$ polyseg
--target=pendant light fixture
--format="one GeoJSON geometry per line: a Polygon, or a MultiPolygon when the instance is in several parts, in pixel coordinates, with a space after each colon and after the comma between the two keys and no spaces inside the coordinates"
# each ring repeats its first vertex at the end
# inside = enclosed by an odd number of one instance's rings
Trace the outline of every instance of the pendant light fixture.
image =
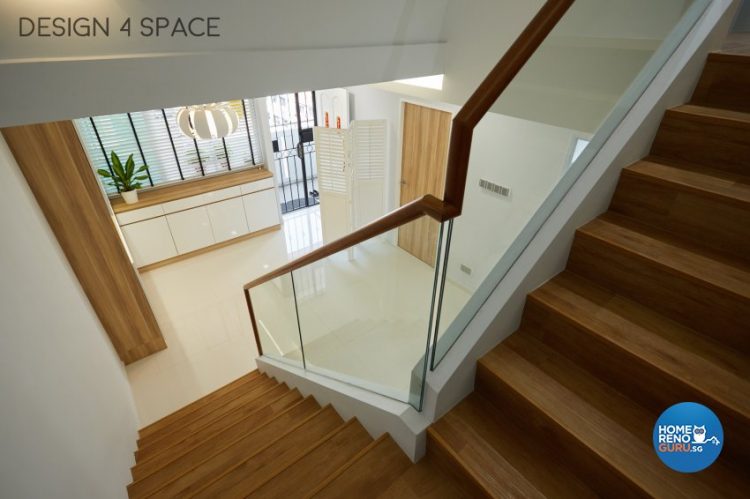
{"type": "Polygon", "coordinates": [[[188,106],[181,108],[177,113],[176,117],[177,123],[182,133],[190,138],[197,139],[216,139],[226,137],[232,133],[237,129],[239,121],[237,113],[228,102],[221,102],[207,104],[188,106]]]}

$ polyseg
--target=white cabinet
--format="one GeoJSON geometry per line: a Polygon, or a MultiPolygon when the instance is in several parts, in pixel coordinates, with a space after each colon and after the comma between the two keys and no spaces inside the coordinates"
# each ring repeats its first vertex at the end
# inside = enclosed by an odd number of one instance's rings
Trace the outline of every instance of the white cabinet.
{"type": "Polygon", "coordinates": [[[166,216],[173,239],[179,254],[184,254],[214,244],[214,238],[207,210],[205,206],[201,206],[183,211],[172,213],[166,216]]]}
{"type": "Polygon", "coordinates": [[[242,198],[248,225],[249,231],[253,232],[279,224],[279,209],[274,188],[243,196],[242,198]]]}
{"type": "Polygon", "coordinates": [[[164,217],[152,219],[138,222],[120,227],[136,266],[140,267],[176,256],[177,251],[171,235],[169,225],[164,217]]]}
{"type": "Polygon", "coordinates": [[[117,220],[136,266],[141,267],[237,238],[276,225],[280,224],[279,207],[272,177],[257,181],[204,193],[116,214],[117,220]]]}
{"type": "Polygon", "coordinates": [[[215,242],[218,243],[244,235],[248,233],[248,227],[241,197],[234,198],[208,205],[207,209],[212,229],[215,242]]]}
{"type": "Polygon", "coordinates": [[[164,213],[161,204],[123,212],[116,215],[117,220],[120,225],[125,225],[134,223],[140,221],[155,218],[163,215],[164,213]]]}

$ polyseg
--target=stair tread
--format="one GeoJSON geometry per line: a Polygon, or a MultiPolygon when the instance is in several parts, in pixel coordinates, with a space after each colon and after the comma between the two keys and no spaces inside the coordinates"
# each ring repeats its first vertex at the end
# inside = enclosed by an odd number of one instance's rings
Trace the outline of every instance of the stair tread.
{"type": "MultiPolygon", "coordinates": [[[[143,478],[185,455],[209,441],[214,445],[221,441],[232,441],[263,425],[303,399],[302,395],[296,390],[290,390],[284,385],[280,385],[273,391],[281,393],[272,398],[270,393],[267,403],[251,411],[242,409],[229,414],[223,418],[193,434],[189,435],[183,440],[165,449],[133,467],[131,471],[135,480],[143,478]]],[[[246,409],[253,409],[253,405],[246,409]]]]}
{"type": "Polygon", "coordinates": [[[437,465],[428,450],[428,454],[415,464],[389,485],[387,489],[377,497],[384,499],[471,499],[471,495],[461,488],[459,484],[455,481],[437,465]]]}
{"type": "Polygon", "coordinates": [[[476,391],[437,422],[428,430],[433,438],[449,448],[454,460],[491,496],[544,497],[548,495],[561,495],[567,497],[592,497],[596,495],[565,467],[561,458],[548,452],[544,446],[535,446],[535,442],[528,438],[510,421],[505,421],[499,418],[489,402],[476,391]]]}
{"type": "Polygon", "coordinates": [[[198,481],[183,477],[169,487],[161,490],[162,497],[186,496],[197,497],[244,497],[248,491],[254,490],[272,478],[298,459],[312,446],[331,435],[331,432],[339,430],[344,422],[331,406],[326,406],[311,417],[280,432],[279,438],[264,447],[258,448],[244,459],[226,460],[226,466],[208,474],[198,481]]]}
{"type": "Polygon", "coordinates": [[[732,293],[744,299],[750,299],[750,271],[717,260],[696,252],[687,250],[682,246],[674,245],[611,221],[600,217],[578,229],[578,233],[601,240],[607,244],[617,246],[642,258],[653,261],[664,267],[689,278],[709,284],[718,289],[732,293]]]}
{"type": "Polygon", "coordinates": [[[727,172],[715,171],[710,172],[683,168],[648,159],[644,159],[626,167],[623,171],[627,174],[633,174],[677,188],[714,196],[730,202],[735,202],[745,206],[750,204],[750,184],[738,182],[736,176],[727,172]]]}
{"type": "Polygon", "coordinates": [[[656,417],[609,386],[591,376],[560,355],[547,348],[524,331],[518,331],[480,360],[483,366],[508,385],[591,452],[599,457],[628,481],[649,494],[659,497],[683,497],[686,493],[694,497],[715,497],[717,490],[732,496],[747,485],[718,463],[699,475],[675,474],[659,460],[651,445],[651,434],[656,417]]]}
{"type": "Polygon", "coordinates": [[[135,497],[153,493],[158,490],[158,494],[182,490],[178,486],[182,487],[208,476],[223,472],[226,467],[234,465],[238,458],[252,455],[252,451],[274,442],[285,433],[289,425],[293,426],[320,412],[320,406],[309,396],[281,413],[274,419],[260,426],[254,431],[239,436],[229,435],[226,439],[221,435],[200,445],[142,479],[136,481],[128,486],[128,491],[135,497]]]}
{"type": "Polygon", "coordinates": [[[638,303],[616,294],[570,272],[563,272],[532,293],[530,298],[541,302],[610,342],[657,367],[667,374],[689,384],[697,390],[717,399],[743,416],[750,418],[750,364],[748,357],[663,316],[638,303]]]}
{"type": "Polygon", "coordinates": [[[321,498],[327,497],[332,498],[361,496],[366,490],[367,495],[374,497],[384,492],[388,487],[392,483],[410,467],[411,462],[400,448],[388,434],[384,434],[374,441],[350,462],[331,475],[311,496],[321,498]]]}
{"type": "Polygon", "coordinates": [[[353,458],[373,440],[360,423],[355,419],[351,419],[339,429],[321,441],[313,448],[309,449],[296,461],[290,464],[286,468],[256,489],[242,491],[243,497],[251,492],[254,498],[268,497],[266,498],[292,497],[299,493],[301,487],[318,482],[333,473],[347,462],[353,458]]]}
{"type": "Polygon", "coordinates": [[[164,417],[144,427],[139,430],[139,436],[141,439],[178,420],[195,410],[232,391],[245,384],[250,382],[261,375],[257,369],[247,374],[194,401],[164,417]]]}
{"type": "Polygon", "coordinates": [[[714,121],[730,122],[742,126],[750,126],[750,113],[739,111],[707,106],[692,104],[684,104],[670,109],[666,112],[673,114],[679,114],[687,119],[691,119],[705,121],[714,121]]]}
{"type": "Polygon", "coordinates": [[[720,179],[744,185],[750,185],[750,176],[725,170],[715,165],[694,162],[684,159],[680,159],[665,157],[651,154],[642,159],[642,161],[657,163],[703,174],[720,178],[720,179]]]}
{"type": "Polygon", "coordinates": [[[250,382],[242,385],[207,404],[173,422],[167,426],[149,435],[138,440],[138,450],[141,451],[157,442],[178,432],[183,431],[187,428],[195,426],[197,422],[206,421],[219,410],[236,401],[242,399],[244,400],[264,392],[274,386],[278,384],[275,380],[271,379],[264,375],[261,375],[250,382]]]}
{"type": "Polygon", "coordinates": [[[708,60],[712,61],[725,62],[729,62],[735,64],[746,64],[750,65],[750,55],[745,53],[730,52],[720,51],[709,53],[708,60]]]}

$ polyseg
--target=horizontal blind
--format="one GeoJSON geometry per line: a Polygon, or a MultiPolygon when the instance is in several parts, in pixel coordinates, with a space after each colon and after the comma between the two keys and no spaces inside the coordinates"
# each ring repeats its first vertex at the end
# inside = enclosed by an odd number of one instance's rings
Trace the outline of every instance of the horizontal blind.
{"type": "MultiPolygon", "coordinates": [[[[123,162],[132,153],[137,166],[146,163],[151,180],[143,182],[145,187],[170,183],[257,165],[263,162],[260,134],[257,128],[257,117],[252,99],[230,101],[231,107],[237,112],[239,125],[236,131],[223,139],[195,140],[184,135],[177,124],[176,117],[179,107],[95,117],[75,120],[79,136],[95,170],[100,168],[110,170],[109,156],[114,149],[123,162]]],[[[117,193],[117,189],[102,182],[108,195],[117,193]]]]}
{"type": "Polygon", "coordinates": [[[131,113],[131,118],[149,171],[154,185],[167,183],[182,180],[179,164],[171,143],[164,117],[161,110],[131,113]]]}
{"type": "MultiPolygon", "coordinates": [[[[83,147],[84,147],[92,167],[95,171],[99,169],[110,170],[109,163],[104,152],[102,150],[93,125],[90,118],[75,120],[76,128],[83,147]]],[[[107,194],[115,194],[118,192],[116,188],[106,183],[101,182],[107,194]]]]}
{"type": "Polygon", "coordinates": [[[176,114],[180,108],[177,107],[173,108],[165,108],[164,112],[167,118],[167,123],[180,163],[184,178],[187,179],[203,176],[203,172],[196,145],[196,141],[184,135],[177,124],[176,114]]]}

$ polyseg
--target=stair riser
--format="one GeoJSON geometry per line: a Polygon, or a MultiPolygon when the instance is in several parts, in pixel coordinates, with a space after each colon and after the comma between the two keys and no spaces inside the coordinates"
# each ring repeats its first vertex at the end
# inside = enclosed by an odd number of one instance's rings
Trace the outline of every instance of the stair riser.
{"type": "Polygon", "coordinates": [[[716,413],[724,426],[725,435],[731,435],[724,448],[723,456],[731,456],[726,461],[750,465],[750,457],[743,443],[750,441],[750,421],[710,396],[694,389],[683,380],[672,376],[640,358],[625,351],[563,314],[557,312],[530,296],[524,309],[523,326],[524,334],[531,334],[544,343],[572,360],[578,365],[651,411],[655,415],[653,420],[643,421],[642,434],[649,440],[656,416],[668,407],[681,401],[692,401],[704,404],[716,413]]]}
{"type": "Polygon", "coordinates": [[[686,191],[657,181],[653,181],[639,175],[629,174],[626,169],[621,176],[611,204],[610,210],[663,230],[669,231],[713,250],[750,262],[750,206],[709,195],[686,191]]]}
{"type": "Polygon", "coordinates": [[[428,429],[427,436],[427,452],[429,456],[437,465],[442,471],[464,486],[471,497],[478,498],[483,497],[488,499],[492,499],[492,495],[482,487],[460,463],[445,445],[442,439],[436,437],[432,429],[428,429]]]}
{"type": "Polygon", "coordinates": [[[643,304],[665,316],[745,352],[750,352],[750,301],[730,292],[701,281],[697,281],[663,266],[659,262],[641,257],[618,246],[607,244],[602,240],[578,231],[568,261],[568,269],[581,276],[643,304]]]}
{"type": "Polygon", "coordinates": [[[298,392],[290,392],[277,401],[269,401],[269,404],[249,414],[245,411],[234,411],[240,415],[245,415],[240,419],[232,417],[235,413],[228,415],[210,426],[210,430],[191,435],[183,441],[171,447],[167,448],[147,461],[137,465],[132,470],[134,480],[138,480],[160,469],[166,465],[191,451],[211,439],[215,441],[220,438],[228,439],[233,434],[235,439],[239,439],[242,435],[250,433],[302,399],[298,392]]]}
{"type": "Polygon", "coordinates": [[[275,386],[276,382],[269,382],[258,386],[258,387],[226,402],[215,404],[211,406],[212,410],[202,411],[199,417],[194,417],[178,426],[174,426],[170,432],[153,437],[153,440],[149,439],[136,454],[137,460],[141,460],[141,456],[146,456],[157,448],[165,448],[179,442],[187,435],[198,431],[202,428],[218,420],[227,414],[250,404],[254,405],[259,397],[275,386]]]}
{"type": "Polygon", "coordinates": [[[509,417],[527,434],[544,442],[572,469],[586,478],[588,486],[603,496],[623,498],[646,496],[645,492],[611,467],[607,461],[580,442],[577,438],[540,410],[518,391],[483,366],[481,360],[477,366],[476,384],[475,388],[493,403],[498,410],[509,417]]]}
{"type": "Polygon", "coordinates": [[[750,112],[750,75],[750,63],[740,61],[748,57],[721,55],[710,55],[701,78],[692,97],[691,103],[699,105],[746,112],[750,112]]]}
{"type": "Polygon", "coordinates": [[[746,175],[750,174],[747,160],[750,156],[750,123],[740,123],[735,121],[700,118],[696,118],[677,111],[667,111],[662,122],[652,147],[651,154],[662,157],[702,164],[734,173],[746,175]]]}

